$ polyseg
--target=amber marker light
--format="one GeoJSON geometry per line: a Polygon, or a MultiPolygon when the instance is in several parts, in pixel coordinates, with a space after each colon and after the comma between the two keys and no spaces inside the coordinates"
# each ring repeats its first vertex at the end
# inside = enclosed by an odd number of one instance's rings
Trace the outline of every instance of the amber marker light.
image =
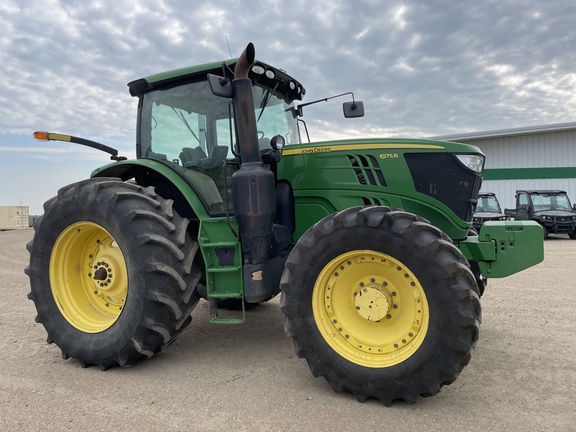
{"type": "Polygon", "coordinates": [[[71,136],[67,135],[38,131],[33,134],[36,140],[46,141],[50,140],[55,141],[76,142],[75,141],[71,136]]]}
{"type": "Polygon", "coordinates": [[[48,141],[48,132],[37,131],[33,133],[34,139],[41,141],[48,141]]]}

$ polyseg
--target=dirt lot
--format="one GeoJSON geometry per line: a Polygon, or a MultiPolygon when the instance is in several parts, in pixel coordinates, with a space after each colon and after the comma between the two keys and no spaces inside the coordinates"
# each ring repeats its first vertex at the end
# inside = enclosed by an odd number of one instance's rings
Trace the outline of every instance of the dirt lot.
{"type": "Polygon", "coordinates": [[[253,431],[374,431],[378,430],[475,431],[576,431],[576,287],[574,283],[576,242],[560,236],[545,241],[546,260],[543,264],[506,279],[491,281],[483,298],[483,320],[480,339],[471,362],[456,382],[434,397],[419,400],[416,405],[396,404],[388,408],[373,400],[361,404],[351,395],[334,393],[324,380],[312,377],[305,362],[295,357],[291,341],[284,335],[282,317],[276,299],[248,313],[246,325],[237,326],[216,326],[207,322],[207,304],[203,301],[196,310],[194,322],[172,346],[152,359],[129,368],[117,368],[104,372],[96,368],[82,369],[75,360],[61,360],[59,348],[45,343],[46,334],[42,326],[34,323],[35,307],[26,297],[29,290],[28,278],[22,273],[29,257],[24,245],[32,238],[32,230],[0,232],[0,431],[74,430],[79,431],[211,431],[230,430],[253,431]]]}

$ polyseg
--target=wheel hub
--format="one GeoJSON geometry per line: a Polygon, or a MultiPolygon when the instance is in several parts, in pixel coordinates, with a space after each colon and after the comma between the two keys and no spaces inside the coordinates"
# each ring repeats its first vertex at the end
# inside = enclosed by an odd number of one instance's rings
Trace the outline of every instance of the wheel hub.
{"type": "Polygon", "coordinates": [[[100,281],[104,281],[107,279],[108,273],[105,268],[99,267],[94,273],[94,280],[100,281]]]}
{"type": "Polygon", "coordinates": [[[105,307],[109,307],[113,305],[120,310],[122,310],[124,300],[122,295],[124,290],[123,281],[119,284],[115,279],[114,275],[118,273],[117,269],[118,265],[117,247],[114,241],[109,238],[98,243],[98,248],[89,255],[90,263],[89,267],[92,271],[87,274],[92,278],[94,285],[94,295],[102,299],[105,307]]]}
{"type": "Polygon", "coordinates": [[[369,321],[379,321],[387,315],[390,309],[391,302],[389,300],[387,290],[380,286],[375,284],[371,284],[363,287],[354,293],[355,307],[359,315],[363,318],[369,321]]]}

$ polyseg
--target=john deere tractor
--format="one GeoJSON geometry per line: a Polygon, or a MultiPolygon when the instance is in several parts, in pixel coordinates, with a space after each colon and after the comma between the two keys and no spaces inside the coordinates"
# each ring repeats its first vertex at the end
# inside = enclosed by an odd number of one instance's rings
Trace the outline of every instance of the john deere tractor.
{"type": "MultiPolygon", "coordinates": [[[[43,132],[35,133],[37,139],[74,142],[109,152],[114,162],[95,170],[89,179],[66,186],[44,205],[45,214],[36,221],[34,238],[29,244],[30,297],[51,342],[61,349],[63,358],[76,358],[82,366],[96,365],[102,369],[128,365],[153,356],[174,341],[190,322],[196,304],[208,300],[212,324],[244,323],[246,307],[268,301],[280,293],[286,333],[293,339],[297,355],[307,361],[314,376],[325,376],[336,392],[349,391],[361,401],[375,397],[387,405],[398,399],[413,403],[419,396],[433,395],[456,378],[469,361],[478,337],[481,314],[480,297],[487,278],[502,278],[536,264],[543,259],[543,234],[537,223],[513,221],[487,222],[477,234],[471,227],[484,164],[484,155],[474,146],[450,142],[410,139],[363,139],[310,143],[302,108],[331,98],[301,104],[306,89],[286,72],[255,59],[255,49],[251,43],[238,59],[179,69],[129,82],[130,94],[138,98],[136,160],[127,160],[111,147],[77,137],[43,132]]],[[[352,96],[342,105],[345,118],[363,116],[363,104],[352,96]]]]}

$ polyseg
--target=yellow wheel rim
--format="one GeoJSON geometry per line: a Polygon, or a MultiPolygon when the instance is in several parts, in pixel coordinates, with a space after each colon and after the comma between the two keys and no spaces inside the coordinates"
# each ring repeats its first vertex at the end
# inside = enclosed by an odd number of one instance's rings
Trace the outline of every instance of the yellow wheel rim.
{"type": "Polygon", "coordinates": [[[78,222],[67,227],[57,238],[50,257],[50,281],[53,297],[63,317],[73,326],[79,330],[88,333],[98,333],[111,327],[121,314],[126,300],[128,288],[127,271],[123,253],[114,238],[102,227],[92,222],[78,222]]]}
{"type": "Polygon", "coordinates": [[[415,275],[401,262],[386,254],[367,250],[357,250],[340,255],[325,266],[318,277],[313,290],[312,304],[315,321],[324,339],[340,356],[358,365],[374,368],[389,367],[403,362],[416,352],[424,340],[428,328],[429,318],[429,308],[424,290],[415,275]]]}

